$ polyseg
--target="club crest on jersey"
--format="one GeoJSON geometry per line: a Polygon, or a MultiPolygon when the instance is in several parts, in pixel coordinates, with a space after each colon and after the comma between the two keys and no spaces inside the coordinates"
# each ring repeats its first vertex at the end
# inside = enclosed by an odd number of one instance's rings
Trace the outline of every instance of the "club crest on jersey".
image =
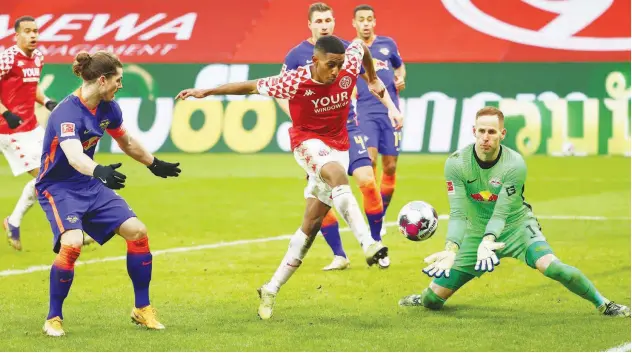
{"type": "Polygon", "coordinates": [[[381,54],[382,53],[384,55],[388,55],[390,52],[388,48],[384,47],[379,50],[381,54]]]}
{"type": "Polygon", "coordinates": [[[342,89],[347,89],[351,86],[352,82],[352,80],[349,76],[345,76],[340,80],[339,84],[342,89]]]}
{"type": "Polygon", "coordinates": [[[40,60],[39,56],[36,56],[34,60],[34,64],[39,68],[41,65],[41,58],[40,60]]]}
{"type": "Polygon", "coordinates": [[[105,130],[110,123],[109,119],[105,119],[100,122],[99,127],[102,129],[100,130],[105,130]]]}
{"type": "Polygon", "coordinates": [[[73,123],[62,123],[61,126],[61,136],[59,137],[65,137],[74,136],[75,134],[75,124],[73,123]]]}
{"type": "Polygon", "coordinates": [[[86,151],[95,146],[96,146],[101,137],[98,136],[94,136],[90,138],[82,143],[82,144],[84,151],[86,151]]]}
{"type": "Polygon", "coordinates": [[[490,178],[489,184],[493,187],[500,187],[502,184],[499,178],[495,177],[491,179],[490,178]]]}
{"type": "Polygon", "coordinates": [[[472,194],[470,195],[474,200],[484,202],[493,202],[497,201],[498,197],[498,195],[492,193],[486,190],[478,193],[472,194]]]}

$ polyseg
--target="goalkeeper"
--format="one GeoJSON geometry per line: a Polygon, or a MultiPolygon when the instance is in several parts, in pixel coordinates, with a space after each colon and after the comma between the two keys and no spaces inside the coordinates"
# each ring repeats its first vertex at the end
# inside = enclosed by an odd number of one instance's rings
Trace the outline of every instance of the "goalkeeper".
{"type": "Polygon", "coordinates": [[[562,262],[554,254],[541,231],[541,227],[524,198],[524,184],[526,177],[526,163],[520,154],[500,144],[506,135],[503,112],[494,107],[485,107],[477,112],[473,131],[477,142],[455,152],[446,161],[445,172],[450,208],[450,217],[445,250],[431,255],[424,260],[429,265],[422,271],[435,279],[421,294],[415,294],[402,298],[398,304],[405,306],[423,306],[430,309],[438,310],[460,288],[475,277],[479,277],[486,272],[492,272],[499,263],[499,258],[510,257],[516,258],[561,284],[577,295],[592,303],[600,313],[607,316],[630,317],[630,309],[607,299],[599,293],[591,281],[578,269],[562,262]]]}

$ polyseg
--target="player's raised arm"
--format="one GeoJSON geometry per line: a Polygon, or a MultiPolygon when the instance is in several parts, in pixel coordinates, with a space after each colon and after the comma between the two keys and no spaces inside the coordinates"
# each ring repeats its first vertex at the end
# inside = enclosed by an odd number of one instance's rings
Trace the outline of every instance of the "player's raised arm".
{"type": "MultiPolygon", "coordinates": [[[[389,90],[385,90],[383,96],[379,96],[379,95],[372,91],[371,92],[388,110],[388,116],[391,122],[392,126],[396,129],[400,129],[403,125],[403,117],[400,111],[395,104],[392,99],[388,91],[389,90]]],[[[368,83],[368,75],[364,74],[359,75],[368,83]]]]}
{"type": "Polygon", "coordinates": [[[405,87],[405,80],[406,72],[405,65],[402,59],[397,46],[393,40],[391,45],[393,46],[389,60],[394,68],[394,72],[395,84],[397,91],[402,91],[405,87]]]}
{"type": "Polygon", "coordinates": [[[52,111],[58,104],[58,102],[47,97],[44,93],[39,84],[36,89],[36,102],[44,106],[50,111],[52,111]]]}
{"type": "Polygon", "coordinates": [[[212,95],[245,95],[258,94],[275,98],[288,99],[292,98],[295,94],[298,88],[296,82],[300,82],[310,77],[310,73],[308,67],[300,67],[299,69],[286,71],[280,75],[261,78],[260,79],[221,85],[215,88],[207,89],[186,89],[180,92],[175,99],[185,99],[189,97],[202,98],[212,95]]]}
{"type": "MultiPolygon", "coordinates": [[[[275,98],[275,99],[278,104],[280,108],[287,116],[291,118],[290,113],[289,106],[289,102],[287,99],[275,98]]],[[[289,65],[288,67],[288,63],[290,65],[296,66],[291,68],[296,70],[297,64],[293,64],[293,61],[291,61],[290,54],[287,55],[281,70],[280,75],[283,75],[284,72],[288,71],[289,65]]]]}
{"type": "MultiPolygon", "coordinates": [[[[12,129],[16,128],[22,124],[22,118],[19,116],[13,113],[5,106],[0,102],[0,118],[6,120],[8,126],[12,129]]],[[[15,61],[12,55],[9,51],[5,51],[0,54],[0,80],[3,80],[12,68],[13,62],[15,61]]]]}
{"type": "Polygon", "coordinates": [[[200,98],[204,98],[211,95],[246,95],[257,94],[257,80],[248,81],[224,84],[214,88],[206,89],[197,89],[193,88],[182,90],[176,97],[176,99],[185,99],[189,97],[200,98]]]}
{"type": "Polygon", "coordinates": [[[109,135],[115,140],[123,152],[137,161],[147,166],[154,175],[164,178],[171,177],[178,177],[181,171],[179,167],[179,163],[171,163],[160,160],[147,151],[141,143],[130,134],[122,125],[122,113],[119,106],[116,102],[112,102],[112,108],[114,111],[115,118],[108,126],[106,130],[109,135]]]}
{"type": "Polygon", "coordinates": [[[444,250],[429,256],[423,260],[430,265],[422,270],[429,276],[438,278],[442,276],[449,277],[451,268],[454,264],[455,259],[466,232],[467,224],[465,211],[466,205],[466,194],[462,174],[457,163],[457,156],[454,154],[447,159],[444,170],[450,209],[447,238],[444,250]]]}

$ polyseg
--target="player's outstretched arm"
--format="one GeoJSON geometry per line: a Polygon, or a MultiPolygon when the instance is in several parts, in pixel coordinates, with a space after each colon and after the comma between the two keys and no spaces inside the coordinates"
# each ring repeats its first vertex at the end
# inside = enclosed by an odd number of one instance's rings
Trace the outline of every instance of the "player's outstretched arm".
{"type": "Polygon", "coordinates": [[[520,209],[523,201],[521,193],[526,177],[526,166],[523,160],[508,166],[507,172],[503,179],[503,183],[492,216],[486,226],[484,237],[479,246],[477,253],[477,262],[474,270],[491,272],[499,264],[499,260],[494,251],[504,248],[505,244],[501,242],[496,241],[499,236],[505,227],[507,218],[511,213],[520,209]]]}
{"type": "Polygon", "coordinates": [[[185,99],[189,97],[202,98],[212,95],[250,95],[259,93],[257,90],[257,81],[255,80],[225,84],[214,88],[208,89],[198,89],[192,88],[183,90],[177,95],[175,99],[185,99]]]}
{"type": "Polygon", "coordinates": [[[38,85],[36,91],[36,102],[44,106],[50,111],[51,111],[57,106],[58,102],[47,97],[44,93],[39,84],[38,85]]]}
{"type": "Polygon", "coordinates": [[[114,189],[119,189],[123,188],[126,177],[125,175],[115,170],[121,166],[121,163],[104,166],[98,164],[83,152],[83,147],[79,139],[66,139],[61,142],[60,146],[70,165],[80,173],[88,176],[92,176],[98,179],[109,188],[114,189]]]}
{"type": "Polygon", "coordinates": [[[405,88],[405,81],[406,73],[405,64],[402,62],[401,66],[400,66],[394,70],[395,85],[398,92],[404,90],[405,88]]]}
{"type": "Polygon", "coordinates": [[[366,77],[364,77],[368,84],[369,91],[379,99],[383,99],[386,89],[382,81],[378,77],[374,65],[373,59],[369,49],[364,43],[354,42],[360,44],[363,51],[362,58],[362,65],[365,70],[366,77]]]}
{"type": "Polygon", "coordinates": [[[403,116],[400,111],[395,105],[388,91],[389,90],[384,90],[384,94],[381,98],[378,94],[374,94],[380,101],[388,110],[388,116],[391,122],[392,126],[396,129],[402,128],[403,124],[403,116]]]}
{"type": "Polygon", "coordinates": [[[458,153],[453,153],[447,160],[445,164],[444,172],[450,209],[447,236],[447,241],[451,242],[460,247],[466,232],[467,224],[465,211],[467,202],[466,191],[462,174],[458,158],[458,153]]]}
{"type": "Polygon", "coordinates": [[[485,235],[492,235],[497,238],[501,233],[505,227],[507,218],[511,213],[521,208],[523,203],[522,192],[526,177],[526,165],[522,159],[519,163],[514,163],[508,168],[496,203],[491,217],[486,226],[485,235]]]}
{"type": "Polygon", "coordinates": [[[438,278],[442,276],[449,277],[451,267],[453,266],[467,227],[465,211],[466,204],[465,189],[457,160],[457,154],[452,154],[446,162],[444,171],[447,186],[447,190],[450,207],[450,217],[448,225],[448,230],[446,242],[444,250],[426,257],[424,260],[428,265],[422,271],[429,276],[438,278]]]}
{"type": "Polygon", "coordinates": [[[181,171],[179,167],[179,163],[171,163],[160,160],[147,151],[141,143],[130,135],[125,129],[120,133],[114,132],[110,133],[117,143],[123,152],[137,161],[147,166],[154,175],[164,178],[171,177],[178,177],[181,171]]]}

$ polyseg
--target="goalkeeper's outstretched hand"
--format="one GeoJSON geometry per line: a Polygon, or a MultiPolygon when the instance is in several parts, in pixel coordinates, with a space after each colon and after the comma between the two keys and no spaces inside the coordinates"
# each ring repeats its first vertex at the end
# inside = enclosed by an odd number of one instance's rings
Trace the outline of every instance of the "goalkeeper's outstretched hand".
{"type": "Polygon", "coordinates": [[[448,240],[445,250],[431,255],[425,258],[424,261],[430,265],[424,268],[422,272],[426,274],[430,277],[440,278],[441,276],[445,276],[447,279],[450,275],[450,269],[454,264],[458,250],[458,245],[448,240]]]}
{"type": "Polygon", "coordinates": [[[477,251],[477,261],[475,267],[475,271],[483,271],[492,272],[495,266],[499,265],[499,260],[496,254],[495,255],[495,250],[501,249],[505,247],[505,243],[500,242],[496,242],[496,237],[492,235],[488,235],[483,238],[480,244],[477,251]]]}

